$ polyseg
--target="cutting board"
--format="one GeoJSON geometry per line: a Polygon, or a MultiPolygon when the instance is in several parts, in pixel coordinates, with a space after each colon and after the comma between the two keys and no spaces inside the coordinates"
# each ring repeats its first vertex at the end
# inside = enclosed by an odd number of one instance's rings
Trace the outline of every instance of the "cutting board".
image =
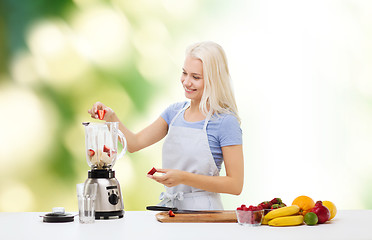
{"type": "Polygon", "coordinates": [[[188,214],[182,213],[175,213],[175,217],[170,217],[168,213],[169,212],[162,212],[155,214],[156,218],[159,222],[168,223],[177,223],[175,222],[182,223],[210,223],[214,222],[218,223],[218,222],[222,223],[237,222],[236,214],[235,211],[220,211],[217,213],[186,213],[188,214]]]}

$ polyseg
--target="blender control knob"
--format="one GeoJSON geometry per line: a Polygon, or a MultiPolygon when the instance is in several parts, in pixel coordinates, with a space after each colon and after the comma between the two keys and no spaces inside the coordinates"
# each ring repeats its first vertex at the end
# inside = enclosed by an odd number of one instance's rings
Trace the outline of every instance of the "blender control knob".
{"type": "Polygon", "coordinates": [[[112,193],[111,195],[110,193],[109,200],[109,201],[112,205],[116,205],[117,204],[119,200],[118,196],[114,193],[112,193]]]}

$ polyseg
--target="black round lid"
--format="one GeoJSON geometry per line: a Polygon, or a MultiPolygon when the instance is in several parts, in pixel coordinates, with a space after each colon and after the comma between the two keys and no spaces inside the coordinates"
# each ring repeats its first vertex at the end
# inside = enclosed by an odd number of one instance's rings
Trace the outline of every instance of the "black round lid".
{"type": "Polygon", "coordinates": [[[71,222],[75,221],[74,220],[74,215],[66,213],[48,213],[43,216],[43,222],[54,223],[71,222]]]}

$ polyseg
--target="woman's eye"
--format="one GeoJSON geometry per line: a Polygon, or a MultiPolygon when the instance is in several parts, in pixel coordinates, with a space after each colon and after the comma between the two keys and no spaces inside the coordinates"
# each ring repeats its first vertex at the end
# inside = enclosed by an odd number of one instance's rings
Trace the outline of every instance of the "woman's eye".
{"type": "Polygon", "coordinates": [[[200,79],[200,77],[194,76],[192,77],[197,80],[198,79],[200,79]]]}
{"type": "Polygon", "coordinates": [[[183,75],[186,75],[186,72],[182,72],[183,75]]]}

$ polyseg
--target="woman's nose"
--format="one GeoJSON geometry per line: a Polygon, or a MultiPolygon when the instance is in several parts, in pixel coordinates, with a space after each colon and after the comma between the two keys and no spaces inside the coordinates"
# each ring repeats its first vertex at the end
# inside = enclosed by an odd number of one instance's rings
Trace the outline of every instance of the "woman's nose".
{"type": "Polygon", "coordinates": [[[185,76],[184,79],[183,84],[184,82],[184,85],[190,86],[191,84],[190,77],[189,76],[185,76]]]}

